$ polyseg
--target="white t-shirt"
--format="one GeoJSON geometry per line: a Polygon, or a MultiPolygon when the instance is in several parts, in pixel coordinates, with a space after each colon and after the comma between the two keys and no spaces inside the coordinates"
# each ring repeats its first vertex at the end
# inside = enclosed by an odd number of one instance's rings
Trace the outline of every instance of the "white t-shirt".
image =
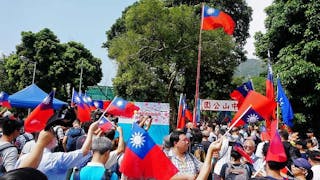
{"type": "Polygon", "coordinates": [[[320,180],[320,165],[314,165],[316,166],[312,166],[311,169],[313,172],[313,180],[320,180]]]}
{"type": "Polygon", "coordinates": [[[36,143],[34,139],[29,141],[23,146],[22,152],[21,150],[21,154],[26,154],[30,152],[31,152],[32,148],[34,147],[36,143]]]}
{"type": "Polygon", "coordinates": [[[109,157],[105,165],[106,170],[107,169],[111,169],[109,168],[116,163],[117,163],[117,160],[118,158],[121,154],[118,155],[117,152],[117,150],[113,150],[115,151],[112,151],[109,153],[109,157]]]}

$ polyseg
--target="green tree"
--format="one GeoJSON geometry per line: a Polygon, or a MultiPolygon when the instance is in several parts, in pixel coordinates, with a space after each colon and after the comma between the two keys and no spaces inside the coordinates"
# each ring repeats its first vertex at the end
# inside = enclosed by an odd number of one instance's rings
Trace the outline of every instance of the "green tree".
{"type": "Polygon", "coordinates": [[[320,5],[318,1],[314,0],[308,1],[292,0],[290,1],[278,0],[273,2],[273,4],[266,9],[267,14],[267,18],[265,22],[267,30],[268,31],[264,34],[260,32],[255,35],[256,43],[255,43],[257,55],[262,58],[267,58],[267,51],[270,50],[271,60],[274,65],[275,74],[278,74],[281,79],[282,85],[286,90],[293,107],[294,112],[300,115],[295,118],[302,120],[306,120],[309,125],[316,125],[317,129],[320,127],[318,123],[320,116],[318,112],[320,101],[320,83],[319,79],[320,75],[320,42],[319,38],[320,10],[320,5]]]}
{"type": "Polygon", "coordinates": [[[22,40],[21,44],[16,46],[16,52],[5,58],[5,66],[7,70],[8,81],[11,86],[10,89],[11,93],[19,90],[31,84],[32,82],[34,63],[36,62],[35,84],[36,84],[46,92],[50,92],[53,87],[57,88],[57,97],[63,99],[67,99],[68,96],[67,91],[67,87],[73,87],[78,88],[80,78],[81,62],[83,62],[83,70],[82,89],[84,89],[88,86],[96,85],[100,81],[102,76],[101,67],[101,60],[94,57],[92,55],[82,44],[76,42],[60,43],[56,35],[49,29],[46,28],[36,33],[30,32],[21,32],[22,40]]]}
{"type": "MultiPolygon", "coordinates": [[[[143,0],[128,8],[123,14],[123,16],[108,33],[108,40],[104,45],[109,48],[109,57],[114,58],[118,65],[118,71],[116,76],[113,81],[116,93],[128,99],[142,101],[154,101],[169,102],[172,109],[172,117],[176,117],[177,99],[181,92],[186,93],[189,100],[193,100],[194,96],[198,50],[198,39],[200,23],[200,6],[191,6],[183,5],[171,7],[166,7],[164,1],[154,0],[143,0]]],[[[206,31],[202,32],[202,49],[200,91],[200,98],[227,98],[230,90],[230,84],[234,69],[241,60],[240,56],[237,52],[239,46],[237,42],[232,41],[232,37],[225,34],[222,29],[212,31],[206,31]]],[[[247,14],[242,15],[247,17],[247,14]]]]}

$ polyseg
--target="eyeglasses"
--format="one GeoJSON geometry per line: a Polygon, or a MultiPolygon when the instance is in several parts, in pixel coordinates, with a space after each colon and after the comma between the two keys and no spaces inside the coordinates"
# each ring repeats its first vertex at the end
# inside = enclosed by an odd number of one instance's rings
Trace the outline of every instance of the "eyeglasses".
{"type": "Polygon", "coordinates": [[[247,148],[248,149],[252,149],[253,147],[254,146],[250,146],[246,145],[242,147],[245,149],[247,148]]]}

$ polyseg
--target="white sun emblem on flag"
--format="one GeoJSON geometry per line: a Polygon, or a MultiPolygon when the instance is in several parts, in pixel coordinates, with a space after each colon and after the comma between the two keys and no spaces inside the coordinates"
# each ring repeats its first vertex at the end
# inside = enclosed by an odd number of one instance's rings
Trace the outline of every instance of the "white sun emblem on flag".
{"type": "Polygon", "coordinates": [[[255,114],[250,114],[249,116],[248,114],[247,120],[248,122],[253,123],[259,120],[259,116],[255,114]]]}
{"type": "Polygon", "coordinates": [[[51,97],[49,96],[45,98],[43,102],[45,104],[49,104],[51,99],[51,97]]]}
{"type": "Polygon", "coordinates": [[[123,101],[119,100],[121,101],[119,101],[115,104],[117,104],[117,106],[122,106],[123,105],[123,101]]]}
{"type": "Polygon", "coordinates": [[[140,148],[144,145],[145,139],[143,138],[145,138],[142,133],[138,132],[135,132],[130,139],[130,142],[134,148],[140,148]]]}
{"type": "Polygon", "coordinates": [[[213,14],[215,10],[216,9],[210,8],[207,10],[208,15],[209,14],[213,14]]]}
{"type": "Polygon", "coordinates": [[[76,103],[80,103],[81,102],[80,97],[76,97],[75,99],[76,103]]]}
{"type": "Polygon", "coordinates": [[[4,93],[2,91],[0,94],[0,99],[2,99],[4,95],[4,93]]]}

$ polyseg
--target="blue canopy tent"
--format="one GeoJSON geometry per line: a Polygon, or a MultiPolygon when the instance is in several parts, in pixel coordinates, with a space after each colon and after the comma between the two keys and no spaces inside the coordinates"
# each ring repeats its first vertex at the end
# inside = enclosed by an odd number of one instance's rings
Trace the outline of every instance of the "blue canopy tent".
{"type": "MultiPolygon", "coordinates": [[[[27,108],[34,108],[41,103],[48,94],[41,89],[35,84],[33,84],[29,86],[11,95],[10,95],[8,99],[12,107],[27,108]]],[[[58,109],[62,107],[63,105],[67,105],[67,103],[55,98],[54,97],[53,104],[54,109],[58,109]]]]}

